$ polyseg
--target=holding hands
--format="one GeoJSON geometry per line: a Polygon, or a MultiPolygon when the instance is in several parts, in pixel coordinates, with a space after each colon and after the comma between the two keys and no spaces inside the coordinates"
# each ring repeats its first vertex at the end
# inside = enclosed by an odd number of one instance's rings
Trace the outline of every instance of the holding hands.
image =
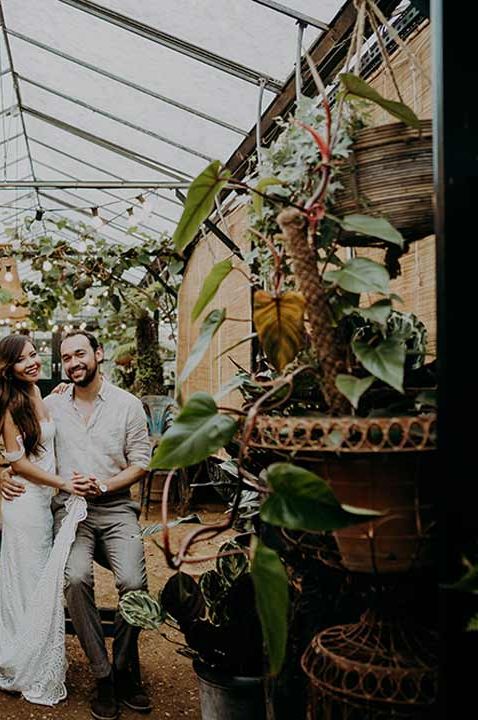
{"type": "MultiPolygon", "coordinates": [[[[64,482],[60,489],[72,494],[87,498],[98,496],[101,492],[95,475],[83,475],[75,470],[71,479],[64,482]]],[[[4,468],[0,474],[0,489],[2,498],[7,501],[11,501],[20,496],[25,492],[25,485],[12,477],[14,471],[10,468],[4,468]]]]}

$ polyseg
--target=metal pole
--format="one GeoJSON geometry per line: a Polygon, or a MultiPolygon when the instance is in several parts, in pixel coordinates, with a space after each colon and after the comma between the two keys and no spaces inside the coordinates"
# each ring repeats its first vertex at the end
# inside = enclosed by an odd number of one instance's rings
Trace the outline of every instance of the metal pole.
{"type": "Polygon", "coordinates": [[[269,9],[288,16],[304,24],[313,26],[317,28],[325,31],[329,29],[329,26],[325,23],[315,18],[290,8],[274,0],[252,0],[252,1],[269,9]]]}
{"type": "Polygon", "coordinates": [[[55,188],[59,189],[70,188],[85,188],[94,189],[115,188],[128,188],[149,189],[160,188],[167,189],[188,188],[190,183],[186,181],[179,181],[175,182],[169,181],[162,182],[146,181],[143,182],[139,181],[74,181],[59,180],[49,181],[33,181],[27,180],[23,181],[13,180],[7,180],[5,181],[0,181],[0,189],[28,187],[40,189],[43,188],[55,188]]]}

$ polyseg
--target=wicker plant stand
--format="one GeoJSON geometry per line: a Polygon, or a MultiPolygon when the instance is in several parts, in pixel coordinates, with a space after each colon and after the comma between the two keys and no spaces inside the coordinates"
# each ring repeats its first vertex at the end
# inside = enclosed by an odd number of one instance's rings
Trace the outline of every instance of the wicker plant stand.
{"type": "Polygon", "coordinates": [[[334,533],[335,546],[329,536],[324,537],[323,548],[318,542],[317,555],[323,562],[369,579],[371,609],[364,613],[358,623],[334,626],[321,631],[311,641],[302,658],[302,667],[309,679],[310,696],[309,717],[314,720],[405,718],[417,720],[431,716],[436,698],[437,670],[436,652],[437,638],[434,631],[423,626],[419,618],[414,619],[413,604],[414,578],[432,575],[435,564],[433,494],[436,458],[436,419],[435,415],[366,419],[354,417],[324,418],[269,416],[258,416],[251,442],[253,447],[276,451],[311,469],[328,481],[341,503],[380,511],[384,514],[378,520],[349,527],[334,533]]]}

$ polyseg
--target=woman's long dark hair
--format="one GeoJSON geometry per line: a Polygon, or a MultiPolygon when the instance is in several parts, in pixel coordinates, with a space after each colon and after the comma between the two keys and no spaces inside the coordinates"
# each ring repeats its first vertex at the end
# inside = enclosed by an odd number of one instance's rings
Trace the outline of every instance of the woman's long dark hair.
{"type": "Polygon", "coordinates": [[[41,428],[27,384],[16,379],[13,374],[13,367],[18,361],[27,342],[31,342],[28,336],[13,334],[0,339],[0,433],[3,428],[6,412],[10,411],[13,419],[20,432],[24,443],[26,454],[39,455],[42,449],[41,442],[41,428]]]}

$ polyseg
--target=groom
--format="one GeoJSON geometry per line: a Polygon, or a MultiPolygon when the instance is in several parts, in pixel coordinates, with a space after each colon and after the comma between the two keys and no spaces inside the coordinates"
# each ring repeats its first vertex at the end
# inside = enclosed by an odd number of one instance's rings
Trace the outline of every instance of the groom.
{"type": "MultiPolygon", "coordinates": [[[[140,401],[132,395],[114,386],[100,375],[99,366],[103,359],[103,351],[95,337],[86,331],[73,331],[66,335],[61,344],[61,355],[64,371],[72,382],[64,394],[52,394],[45,401],[56,423],[55,449],[58,473],[63,477],[72,477],[78,493],[87,497],[88,515],[78,528],[65,571],[65,595],[74,627],[97,682],[97,691],[91,703],[91,713],[95,720],[115,720],[119,713],[119,701],[139,712],[149,712],[152,706],[140,682],[137,643],[139,630],[125,622],[118,613],[115,620],[113,647],[113,666],[109,660],[93,589],[93,559],[99,555],[106,559],[113,572],[120,597],[130,590],[146,589],[146,574],[143,544],[139,536],[139,506],[131,500],[130,487],[144,476],[150,461],[150,443],[148,437],[146,417],[140,401]]],[[[58,493],[52,501],[56,533],[65,514],[66,493],[58,493]]],[[[12,500],[24,491],[22,486],[11,479],[2,481],[3,499],[12,500]]]]}

